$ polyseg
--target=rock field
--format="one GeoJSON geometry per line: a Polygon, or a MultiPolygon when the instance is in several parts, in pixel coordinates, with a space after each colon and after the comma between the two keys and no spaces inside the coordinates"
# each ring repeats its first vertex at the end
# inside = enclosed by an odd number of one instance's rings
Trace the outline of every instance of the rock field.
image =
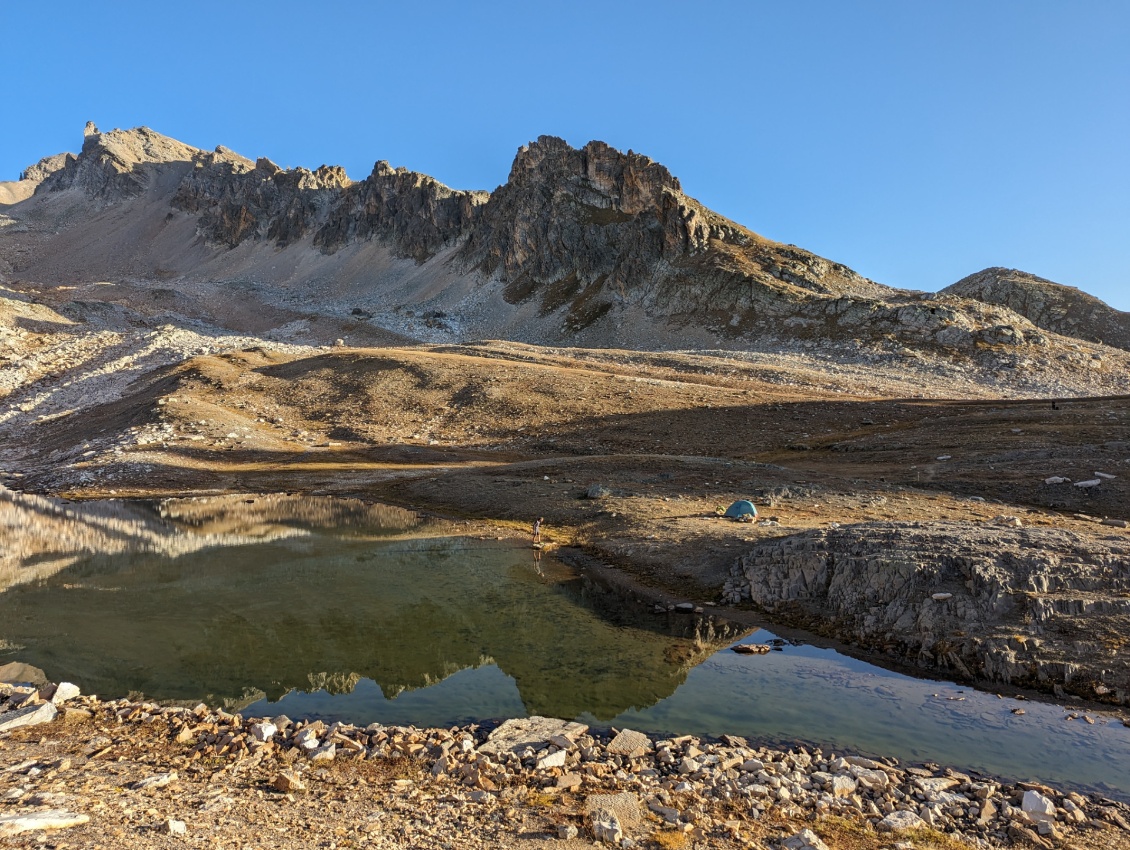
{"type": "Polygon", "coordinates": [[[1015,845],[1074,848],[1124,847],[1130,832],[1130,809],[1115,802],[1032,784],[1013,785],[932,765],[912,766],[801,747],[779,750],[753,746],[742,738],[651,737],[629,729],[596,730],[579,723],[536,717],[507,721],[492,729],[473,726],[445,729],[292,721],[288,717],[246,718],[202,705],[191,708],[81,696],[73,685],[0,685],[0,836],[18,845],[46,834],[54,846],[173,847],[182,842],[244,846],[247,838],[275,847],[583,847],[751,847],[798,850],[834,847],[949,848],[1015,845]]]}

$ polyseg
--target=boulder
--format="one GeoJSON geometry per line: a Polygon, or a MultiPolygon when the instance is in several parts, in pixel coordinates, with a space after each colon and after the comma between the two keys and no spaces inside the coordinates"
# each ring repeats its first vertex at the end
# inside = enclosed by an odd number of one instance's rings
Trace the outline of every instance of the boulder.
{"type": "Polygon", "coordinates": [[[33,706],[29,706],[0,714],[0,732],[5,732],[22,727],[43,724],[54,720],[58,712],[54,704],[48,702],[33,706]]]}
{"type": "Polygon", "coordinates": [[[1056,818],[1056,808],[1054,804],[1049,798],[1034,790],[1026,790],[1022,800],[1021,809],[1033,822],[1038,823],[1042,821],[1054,822],[1056,818]]]}
{"type": "Polygon", "coordinates": [[[914,812],[900,810],[888,814],[876,825],[879,832],[903,832],[908,830],[920,828],[927,824],[914,812]]]}

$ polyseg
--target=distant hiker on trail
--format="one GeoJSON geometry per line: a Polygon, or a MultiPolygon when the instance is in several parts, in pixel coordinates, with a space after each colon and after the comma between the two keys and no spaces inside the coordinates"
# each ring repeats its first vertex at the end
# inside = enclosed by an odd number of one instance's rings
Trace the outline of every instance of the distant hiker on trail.
{"type": "Polygon", "coordinates": [[[540,517],[533,523],[532,538],[533,543],[541,543],[541,528],[544,521],[544,517],[540,517]]]}

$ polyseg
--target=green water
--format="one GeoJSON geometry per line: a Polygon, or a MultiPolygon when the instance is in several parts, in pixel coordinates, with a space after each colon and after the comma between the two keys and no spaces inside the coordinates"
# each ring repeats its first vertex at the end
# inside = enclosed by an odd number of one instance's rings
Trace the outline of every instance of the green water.
{"type": "Polygon", "coordinates": [[[1067,721],[1058,706],[1025,702],[1023,717],[1010,713],[1019,703],[948,684],[908,678],[811,645],[789,645],[766,656],[742,656],[724,650],[737,641],[772,638],[721,620],[680,612],[662,614],[518,543],[465,537],[449,524],[422,524],[413,514],[325,501],[226,501],[214,505],[198,500],[170,505],[71,508],[41,528],[39,519],[0,520],[0,543],[19,550],[18,534],[39,535],[48,555],[29,555],[9,570],[8,588],[0,590],[0,663],[18,659],[107,697],[130,693],[160,700],[217,701],[249,714],[309,716],[424,726],[539,714],[660,732],[747,735],[759,740],[812,742],[828,748],[950,764],[1005,776],[1100,789],[1111,796],[1130,798],[1130,730],[1114,722],[1067,721]]]}

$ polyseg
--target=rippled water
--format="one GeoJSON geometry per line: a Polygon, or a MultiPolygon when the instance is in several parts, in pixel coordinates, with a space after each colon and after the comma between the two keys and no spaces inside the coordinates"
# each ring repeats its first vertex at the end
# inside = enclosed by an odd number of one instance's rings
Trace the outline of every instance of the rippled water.
{"type": "Polygon", "coordinates": [[[727,651],[733,643],[772,639],[725,621],[679,612],[660,615],[550,558],[508,542],[460,537],[455,526],[423,523],[411,513],[334,499],[261,498],[175,501],[158,506],[116,503],[78,506],[39,504],[13,522],[11,499],[0,510],[0,543],[8,553],[0,589],[0,663],[18,659],[105,696],[134,693],[161,700],[215,700],[256,715],[282,713],[424,726],[540,714],[659,732],[744,735],[776,742],[800,740],[829,748],[943,763],[1011,777],[1100,789],[1112,797],[1130,798],[1130,730],[1115,722],[1070,720],[1059,706],[1005,699],[944,683],[908,678],[812,645],[790,645],[764,656],[744,656],[727,651]]]}

